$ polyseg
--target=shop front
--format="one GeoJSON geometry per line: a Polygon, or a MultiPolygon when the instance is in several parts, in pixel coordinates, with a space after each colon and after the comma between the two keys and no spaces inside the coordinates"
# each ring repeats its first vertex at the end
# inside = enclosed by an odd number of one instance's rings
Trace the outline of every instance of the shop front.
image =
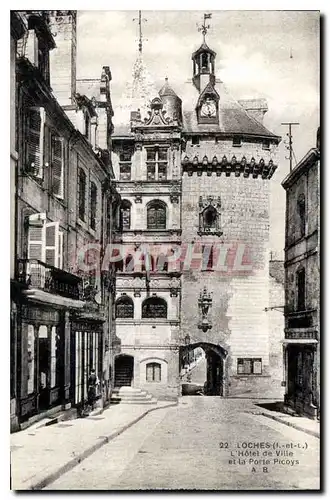
{"type": "Polygon", "coordinates": [[[19,398],[19,420],[23,421],[36,414],[62,404],[65,400],[65,369],[64,365],[66,345],[65,336],[66,312],[64,310],[29,304],[22,306],[20,328],[18,332],[18,364],[20,369],[18,373],[20,393],[19,398]]]}
{"type": "Polygon", "coordinates": [[[79,407],[83,407],[88,398],[88,379],[92,369],[95,369],[96,374],[100,382],[97,388],[97,399],[101,398],[103,378],[102,366],[103,352],[103,322],[83,320],[71,322],[71,400],[74,406],[79,407]]]}

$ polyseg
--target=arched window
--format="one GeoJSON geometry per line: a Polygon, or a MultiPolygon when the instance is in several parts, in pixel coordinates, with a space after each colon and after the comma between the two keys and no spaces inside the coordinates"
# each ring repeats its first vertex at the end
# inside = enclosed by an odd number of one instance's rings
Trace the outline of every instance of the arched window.
{"type": "Polygon", "coordinates": [[[204,227],[206,230],[208,229],[212,230],[217,228],[217,223],[218,215],[217,211],[213,206],[209,206],[204,210],[203,215],[203,219],[204,227]]]}
{"type": "Polygon", "coordinates": [[[142,305],[142,318],[167,318],[167,304],[165,300],[161,298],[157,297],[152,297],[145,300],[142,305]]]}
{"type": "Polygon", "coordinates": [[[146,366],[146,381],[149,382],[160,382],[161,380],[161,366],[159,363],[151,362],[153,363],[148,363],[146,366]]]}
{"type": "Polygon", "coordinates": [[[126,296],[122,296],[118,299],[117,299],[115,308],[116,312],[116,318],[133,318],[134,316],[134,305],[133,301],[130,297],[126,296]]]}
{"type": "Polygon", "coordinates": [[[147,229],[166,229],[166,206],[164,202],[158,201],[153,201],[148,204],[147,211],[147,229]]]}
{"type": "Polygon", "coordinates": [[[121,205],[120,210],[120,225],[121,229],[130,229],[131,227],[131,204],[128,200],[124,200],[121,205]]]}

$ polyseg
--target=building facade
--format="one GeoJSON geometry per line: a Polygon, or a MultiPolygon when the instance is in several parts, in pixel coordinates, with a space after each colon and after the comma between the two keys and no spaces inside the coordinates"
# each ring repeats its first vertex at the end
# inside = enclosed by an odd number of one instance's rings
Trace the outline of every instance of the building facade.
{"type": "MultiPolygon", "coordinates": [[[[117,241],[122,244],[123,258],[116,285],[116,326],[122,347],[115,360],[114,386],[129,385],[147,390],[157,397],[177,398],[180,393],[179,373],[188,352],[200,346],[205,350],[207,361],[207,393],[224,396],[241,397],[261,396],[270,389],[272,375],[268,317],[265,310],[269,304],[269,193],[271,178],[277,166],[277,150],[280,139],[265,128],[261,121],[268,108],[264,100],[235,101],[230,96],[223,83],[215,78],[216,53],[206,45],[205,36],[202,45],[192,54],[193,78],[179,98],[167,80],[156,96],[148,93],[142,71],[134,71],[133,88],[141,91],[140,102],[134,94],[132,113],[113,132],[113,165],[121,198],[121,222],[122,234],[117,241]],[[147,96],[151,102],[149,108],[145,106],[147,96]]],[[[280,379],[272,395],[277,395],[281,385],[280,379]]],[[[141,56],[137,66],[141,69],[141,56]]]]}
{"type": "Polygon", "coordinates": [[[318,130],[316,147],[310,150],[286,178],[282,184],[286,192],[286,229],[285,252],[285,330],[284,351],[286,384],[285,391],[285,403],[296,411],[314,417],[319,416],[320,402],[320,252],[320,236],[319,232],[320,216],[320,142],[318,130]]]}
{"type": "Polygon", "coordinates": [[[113,214],[119,199],[114,188],[109,149],[99,145],[97,133],[99,104],[103,108],[106,100],[109,122],[105,125],[111,134],[111,105],[109,87],[111,76],[103,75],[99,82],[100,94],[107,97],[93,100],[70,90],[71,103],[67,111],[56,98],[56,82],[59,76],[49,54],[53,50],[55,62],[66,48],[67,31],[62,29],[63,21],[71,32],[77,15],[74,11],[31,11],[20,13],[26,30],[17,43],[15,112],[16,116],[16,144],[17,156],[15,210],[15,270],[11,281],[12,299],[12,349],[15,354],[16,364],[14,389],[17,403],[13,417],[13,428],[24,425],[43,415],[72,407],[82,407],[87,399],[87,378],[94,367],[101,381],[99,397],[100,405],[108,398],[109,375],[108,356],[112,323],[112,305],[111,298],[114,288],[114,277],[110,268],[101,269],[99,263],[112,236],[113,214]],[[53,37],[54,27],[57,35],[58,47],[53,37]],[[91,247],[98,253],[91,257],[91,247]]]}

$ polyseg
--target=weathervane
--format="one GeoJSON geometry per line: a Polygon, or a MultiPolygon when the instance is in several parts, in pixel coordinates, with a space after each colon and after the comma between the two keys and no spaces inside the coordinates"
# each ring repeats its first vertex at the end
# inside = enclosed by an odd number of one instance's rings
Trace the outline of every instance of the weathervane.
{"type": "Polygon", "coordinates": [[[201,31],[203,36],[203,42],[205,42],[205,36],[207,33],[208,29],[210,29],[210,24],[206,25],[206,21],[207,19],[211,19],[212,15],[211,13],[206,14],[205,12],[204,15],[204,19],[203,23],[199,28],[198,26],[198,31],[201,31]]]}
{"type": "Polygon", "coordinates": [[[139,51],[142,55],[142,44],[143,40],[147,41],[147,39],[142,37],[142,21],[148,22],[147,21],[147,19],[141,17],[141,12],[139,9],[139,16],[138,18],[134,18],[133,21],[138,21],[139,29],[139,51]]]}

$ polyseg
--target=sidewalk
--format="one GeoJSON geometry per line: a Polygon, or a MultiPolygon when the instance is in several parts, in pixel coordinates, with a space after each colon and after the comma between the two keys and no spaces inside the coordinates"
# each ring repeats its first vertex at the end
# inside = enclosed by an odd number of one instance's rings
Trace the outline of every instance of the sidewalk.
{"type": "Polygon", "coordinates": [[[63,422],[49,426],[35,426],[11,435],[11,490],[40,490],[89,456],[95,451],[152,411],[178,405],[174,402],[159,402],[153,405],[121,405],[111,406],[102,413],[98,415],[63,422]]]}
{"type": "Polygon", "coordinates": [[[295,416],[284,413],[278,411],[268,410],[259,406],[260,402],[254,402],[258,409],[256,412],[257,413],[286,425],[293,428],[304,432],[315,437],[320,438],[320,421],[311,419],[303,416],[295,416]]]}

